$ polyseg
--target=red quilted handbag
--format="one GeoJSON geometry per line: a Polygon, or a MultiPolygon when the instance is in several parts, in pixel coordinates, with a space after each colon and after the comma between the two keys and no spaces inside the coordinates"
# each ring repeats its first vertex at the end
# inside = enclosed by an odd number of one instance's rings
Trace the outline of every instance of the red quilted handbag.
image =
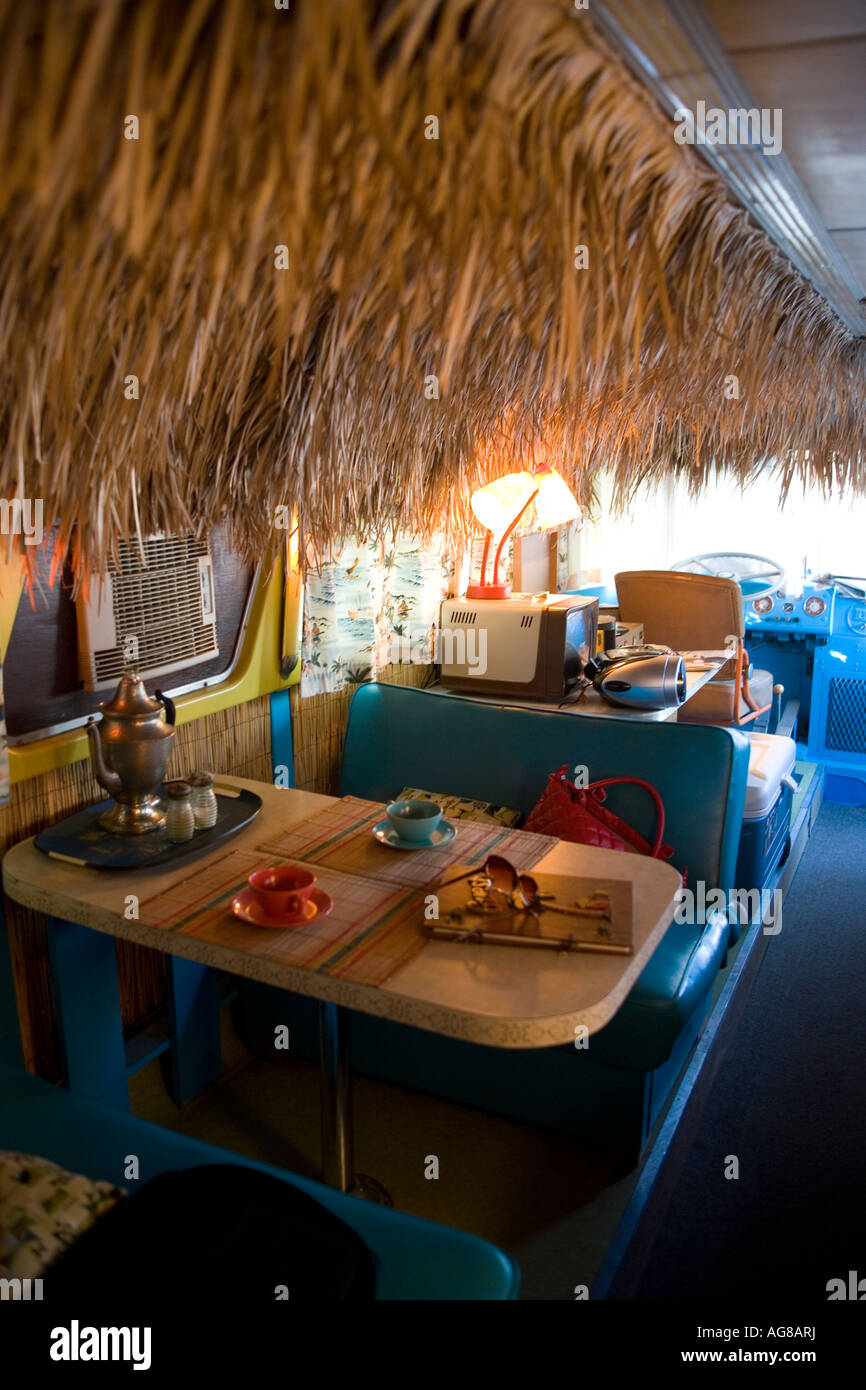
{"type": "Polygon", "coordinates": [[[664,806],[656,789],[646,781],[629,777],[616,777],[598,780],[583,788],[577,788],[567,777],[567,765],[549,776],[543,794],[531,812],[523,828],[528,831],[554,836],[567,841],[621,851],[638,853],[665,860],[672,856],[672,846],[663,843],[665,820],[664,806]],[[654,801],[657,817],[656,833],[652,845],[626,822],[604,805],[606,794],[604,787],[617,784],[637,785],[645,789],[654,801]]]}

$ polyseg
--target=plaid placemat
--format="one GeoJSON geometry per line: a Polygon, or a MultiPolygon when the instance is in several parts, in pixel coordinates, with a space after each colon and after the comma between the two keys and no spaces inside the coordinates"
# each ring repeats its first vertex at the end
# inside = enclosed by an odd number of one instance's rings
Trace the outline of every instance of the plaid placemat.
{"type": "Polygon", "coordinates": [[[270,838],[259,847],[263,852],[312,864],[333,867],[344,873],[374,878],[383,883],[418,888],[439,882],[451,865],[481,865],[491,853],[503,855],[520,870],[529,870],[558,843],[556,838],[463,819],[456,824],[457,834],[450,844],[431,850],[406,851],[387,847],[374,839],[371,832],[374,825],[386,817],[383,804],[346,796],[314,817],[270,838]]]}
{"type": "Polygon", "coordinates": [[[270,960],[370,985],[380,985],[395,970],[415,956],[425,943],[417,928],[423,899],[419,893],[321,868],[316,870],[317,886],[330,895],[335,903],[330,914],[306,925],[284,930],[256,928],[239,920],[231,911],[231,902],[254,870],[281,862],[270,853],[233,851],[217,863],[193,869],[188,877],[139,905],[139,920],[157,929],[189,936],[265,960],[270,960]]]}
{"type": "Polygon", "coordinates": [[[375,987],[422,951],[426,941],[418,929],[423,919],[423,888],[438,881],[452,864],[479,864],[492,852],[505,854],[521,869],[531,868],[556,842],[555,838],[524,834],[485,824],[463,823],[453,844],[435,852],[390,850],[373,840],[369,829],[384,815],[382,805],[347,797],[309,820],[251,850],[232,849],[215,862],[190,866],[190,873],[170,887],[139,904],[139,920],[159,930],[175,932],[262,959],[319,972],[375,987]],[[293,861],[315,866],[317,886],[333,898],[331,914],[299,927],[282,930],[251,927],[233,915],[230,903],[256,869],[293,861]]]}

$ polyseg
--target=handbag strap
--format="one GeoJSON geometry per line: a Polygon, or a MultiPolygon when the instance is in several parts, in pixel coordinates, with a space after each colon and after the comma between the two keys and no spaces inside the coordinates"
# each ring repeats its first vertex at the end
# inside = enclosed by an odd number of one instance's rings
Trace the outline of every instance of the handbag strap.
{"type": "MultiPolygon", "coordinates": [[[[667,857],[659,852],[670,848],[662,845],[665,826],[665,813],[663,803],[658,792],[651,784],[644,780],[636,778],[623,776],[601,779],[590,784],[581,790],[587,793],[596,794],[604,788],[611,785],[623,784],[640,786],[650,794],[654,802],[657,815],[657,823],[656,834],[649,855],[654,858],[667,857]]],[[[603,794],[596,799],[604,801],[603,794]]]]}

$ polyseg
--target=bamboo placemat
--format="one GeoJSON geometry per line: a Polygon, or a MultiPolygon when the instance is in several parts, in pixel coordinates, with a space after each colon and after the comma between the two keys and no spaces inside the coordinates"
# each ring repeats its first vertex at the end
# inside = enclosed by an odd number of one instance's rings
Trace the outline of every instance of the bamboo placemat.
{"type": "Polygon", "coordinates": [[[333,897],[332,913],[309,924],[285,930],[257,928],[240,921],[231,911],[232,898],[245,887],[251,872],[281,861],[268,852],[235,850],[216,863],[192,869],[190,875],[139,906],[140,921],[158,929],[190,936],[256,957],[327,974],[364,984],[379,985],[398,967],[415,957],[425,943],[418,929],[424,899],[416,892],[345,874],[323,867],[316,870],[317,886],[333,897]]]}
{"type": "Polygon", "coordinates": [[[256,957],[375,986],[382,984],[394,971],[415,957],[427,943],[419,928],[423,919],[423,888],[438,881],[452,864],[479,864],[492,852],[505,854],[521,869],[531,868],[556,842],[555,838],[525,834],[490,825],[462,822],[453,844],[435,852],[389,850],[372,839],[370,828],[384,815],[382,805],[346,797],[309,820],[251,850],[232,849],[215,862],[190,866],[190,872],[170,887],[139,904],[140,921],[155,928],[190,936],[256,957]],[[257,868],[293,861],[315,866],[317,885],[334,899],[331,914],[303,926],[282,930],[257,928],[243,923],[231,912],[231,902],[257,868]]]}
{"type": "Polygon", "coordinates": [[[268,839],[260,848],[263,852],[312,864],[333,867],[344,873],[368,877],[397,886],[420,887],[438,882],[452,865],[481,865],[490,854],[501,854],[521,870],[529,870],[558,843],[557,838],[515,830],[497,825],[461,819],[457,825],[457,835],[449,845],[430,850],[402,851],[381,844],[371,836],[372,827],[386,817],[383,804],[352,797],[344,797],[312,818],[268,839]]]}

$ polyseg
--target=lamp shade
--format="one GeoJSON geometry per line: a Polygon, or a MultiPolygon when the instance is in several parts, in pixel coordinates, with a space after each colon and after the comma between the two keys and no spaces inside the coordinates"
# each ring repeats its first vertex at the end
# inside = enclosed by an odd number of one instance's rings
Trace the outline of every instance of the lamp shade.
{"type": "Polygon", "coordinates": [[[536,490],[537,481],[531,472],[514,472],[504,476],[475,491],[470,497],[470,505],[474,514],[481,524],[496,535],[502,535],[523,509],[536,490]]]}
{"type": "Polygon", "coordinates": [[[507,474],[473,493],[470,499],[472,511],[481,524],[498,536],[503,534],[524,511],[529,501],[533,498],[533,508],[525,511],[522,520],[524,527],[533,530],[547,530],[578,518],[581,514],[579,505],[571,490],[558,472],[551,468],[540,468],[534,472],[524,471],[507,474]]]}
{"type": "Polygon", "coordinates": [[[475,491],[470,498],[470,505],[475,516],[488,531],[482,563],[480,583],[467,586],[467,597],[475,599],[486,598],[505,599],[511,592],[509,583],[499,581],[499,563],[506,540],[520,522],[529,530],[542,530],[554,528],[580,516],[580,508],[571,490],[556,470],[541,466],[533,470],[508,474],[475,491]],[[494,563],[492,583],[488,583],[486,577],[487,558],[492,536],[499,537],[494,563]]]}
{"type": "Polygon", "coordinates": [[[558,472],[553,469],[543,469],[534,475],[538,492],[534,502],[537,529],[544,530],[559,526],[576,519],[581,515],[580,507],[572,491],[558,472]]]}

